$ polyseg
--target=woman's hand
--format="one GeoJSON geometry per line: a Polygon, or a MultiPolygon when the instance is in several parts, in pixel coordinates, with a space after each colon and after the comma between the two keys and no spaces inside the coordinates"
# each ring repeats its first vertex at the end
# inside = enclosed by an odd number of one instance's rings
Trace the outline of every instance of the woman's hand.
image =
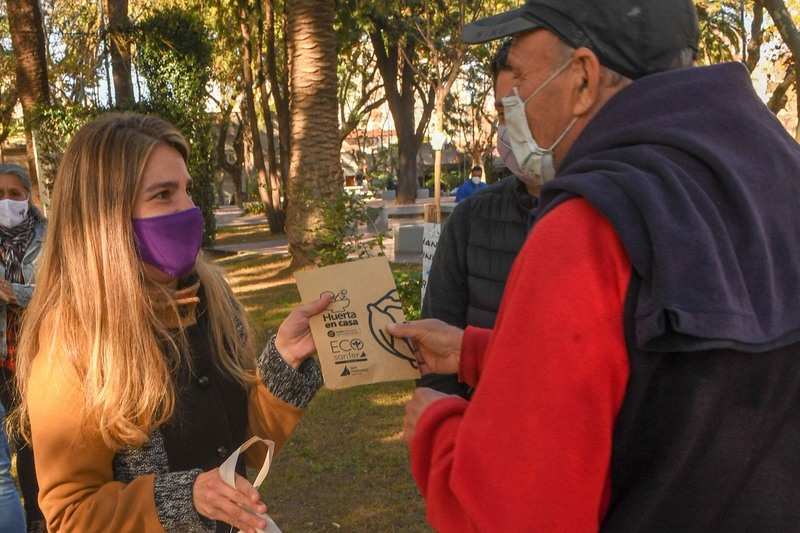
{"type": "Polygon", "coordinates": [[[16,304],[16,298],[11,285],[7,280],[0,280],[0,300],[9,304],[16,304]]]}
{"type": "Polygon", "coordinates": [[[230,487],[221,477],[218,468],[201,474],[196,478],[193,488],[193,503],[198,513],[210,519],[224,522],[231,525],[245,533],[254,533],[258,530],[266,527],[266,520],[251,513],[267,513],[267,507],[261,500],[259,493],[247,480],[237,474],[235,478],[236,489],[230,487]]]}
{"type": "Polygon", "coordinates": [[[327,294],[317,301],[296,307],[279,327],[276,339],[276,348],[286,362],[295,369],[299,368],[303,361],[312,355],[316,350],[309,326],[310,318],[324,311],[332,301],[332,296],[327,294]]]}
{"type": "Polygon", "coordinates": [[[447,374],[458,374],[461,348],[464,331],[439,320],[429,319],[401,324],[390,324],[387,328],[389,333],[394,337],[410,339],[416,345],[418,350],[417,355],[422,373],[447,374]]]}

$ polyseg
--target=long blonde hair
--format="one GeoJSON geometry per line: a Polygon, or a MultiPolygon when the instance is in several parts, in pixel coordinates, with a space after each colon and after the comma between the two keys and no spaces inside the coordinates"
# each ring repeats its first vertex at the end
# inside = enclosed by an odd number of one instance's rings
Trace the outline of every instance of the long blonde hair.
{"type": "MultiPolygon", "coordinates": [[[[115,448],[127,445],[138,446],[146,442],[151,431],[170,419],[175,409],[174,372],[179,365],[189,363],[184,344],[175,342],[154,311],[154,283],[148,280],[137,255],[132,225],[133,207],[145,165],[154,147],[162,143],[173,147],[187,160],[189,147],[177,129],[160,118],[135,114],[106,114],[83,127],[74,135],[61,161],[53,191],[48,233],[40,261],[35,291],[24,318],[17,355],[17,381],[21,402],[15,421],[23,433],[27,433],[26,391],[35,356],[61,357],[73,367],[83,383],[84,403],[81,411],[85,422],[98,429],[107,445],[115,448]]],[[[206,296],[208,318],[218,367],[246,386],[255,380],[255,361],[244,314],[220,271],[199,256],[195,267],[206,296]]]]}

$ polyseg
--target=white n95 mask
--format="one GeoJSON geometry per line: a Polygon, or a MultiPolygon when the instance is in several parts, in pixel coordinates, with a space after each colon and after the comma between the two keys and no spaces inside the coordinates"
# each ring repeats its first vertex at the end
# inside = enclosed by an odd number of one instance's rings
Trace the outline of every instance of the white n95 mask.
{"type": "Polygon", "coordinates": [[[7,228],[12,228],[20,224],[26,219],[29,208],[29,204],[27,200],[19,201],[17,200],[5,199],[0,201],[0,226],[7,228]]]}
{"type": "Polygon", "coordinates": [[[527,103],[538,94],[570,65],[571,58],[549,76],[536,90],[523,101],[519,94],[517,86],[513,88],[512,94],[501,99],[503,105],[506,140],[515,158],[521,172],[521,176],[537,176],[543,185],[554,178],[556,172],[553,159],[553,151],[569,132],[577,121],[575,117],[549,148],[542,148],[533,137],[525,111],[527,103]]]}

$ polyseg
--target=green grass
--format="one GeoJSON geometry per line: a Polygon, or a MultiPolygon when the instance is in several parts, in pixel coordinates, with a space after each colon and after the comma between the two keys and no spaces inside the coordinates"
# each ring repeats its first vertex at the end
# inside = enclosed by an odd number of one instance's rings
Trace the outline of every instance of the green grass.
{"type": "Polygon", "coordinates": [[[215,240],[213,245],[223,245],[242,244],[274,240],[283,237],[283,234],[272,234],[269,229],[266,223],[261,224],[237,226],[226,226],[218,227],[215,240]]]}
{"type": "MultiPolygon", "coordinates": [[[[321,390],[311,404],[297,430],[276,459],[264,487],[265,499],[277,524],[286,532],[346,531],[351,532],[431,532],[424,519],[424,505],[410,475],[406,448],[401,438],[404,406],[414,388],[411,382],[403,382],[361,387],[340,391],[321,390]]],[[[220,259],[217,263],[226,269],[231,285],[249,314],[251,325],[261,341],[277,329],[283,319],[300,300],[289,269],[289,256],[265,256],[249,254],[220,259]]],[[[416,268],[402,265],[403,270],[416,268]]]]}

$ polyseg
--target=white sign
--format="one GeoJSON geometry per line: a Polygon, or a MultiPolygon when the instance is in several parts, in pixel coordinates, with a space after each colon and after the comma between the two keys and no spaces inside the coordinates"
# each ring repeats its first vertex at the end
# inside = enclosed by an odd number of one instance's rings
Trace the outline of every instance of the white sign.
{"type": "Polygon", "coordinates": [[[424,299],[430,273],[433,258],[437,248],[441,233],[442,225],[434,223],[426,223],[424,226],[422,257],[422,299],[424,299]]]}
{"type": "Polygon", "coordinates": [[[445,132],[441,131],[435,131],[431,136],[431,145],[433,150],[437,151],[442,150],[445,143],[447,139],[445,132]]]}

